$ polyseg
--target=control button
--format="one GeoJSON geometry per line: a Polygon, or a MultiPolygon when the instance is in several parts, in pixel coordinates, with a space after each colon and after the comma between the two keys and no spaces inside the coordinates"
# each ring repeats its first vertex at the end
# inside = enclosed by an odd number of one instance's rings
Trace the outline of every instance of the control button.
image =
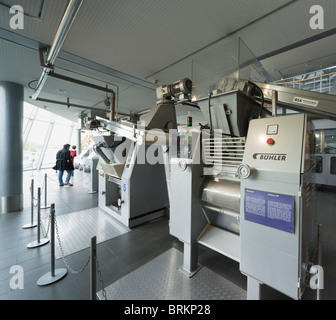
{"type": "Polygon", "coordinates": [[[274,139],[270,138],[267,140],[267,144],[271,146],[273,146],[275,143],[274,139]]]}

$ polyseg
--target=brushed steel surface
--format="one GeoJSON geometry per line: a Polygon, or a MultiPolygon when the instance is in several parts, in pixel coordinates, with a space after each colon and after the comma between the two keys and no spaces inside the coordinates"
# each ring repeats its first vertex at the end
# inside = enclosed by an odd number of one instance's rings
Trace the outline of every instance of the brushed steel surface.
{"type": "MultiPolygon", "coordinates": [[[[101,209],[97,207],[85,210],[57,216],[57,207],[56,210],[56,219],[60,236],[62,247],[64,251],[64,255],[66,256],[73,253],[90,247],[91,239],[93,236],[97,236],[97,243],[99,243],[118,236],[131,230],[120,223],[101,209]]],[[[58,242],[56,239],[55,256],[57,260],[62,257],[58,242]]],[[[44,221],[44,226],[47,226],[47,220],[44,221]]]]}
{"type": "MultiPolygon", "coordinates": [[[[190,278],[177,269],[183,264],[183,254],[173,247],[154,259],[105,288],[106,294],[108,300],[246,300],[246,291],[237,286],[209,269],[204,267],[191,278],[190,278]]],[[[97,293],[98,299],[104,299],[101,290],[97,293]]]]}
{"type": "Polygon", "coordinates": [[[239,213],[240,211],[240,182],[238,181],[227,180],[223,180],[212,178],[206,182],[203,190],[202,199],[205,203],[227,209],[231,211],[239,213]]]}

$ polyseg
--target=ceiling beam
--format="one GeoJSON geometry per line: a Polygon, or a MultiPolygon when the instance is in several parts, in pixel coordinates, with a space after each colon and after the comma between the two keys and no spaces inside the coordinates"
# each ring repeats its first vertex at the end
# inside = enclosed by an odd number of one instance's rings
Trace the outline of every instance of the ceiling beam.
{"type": "MultiPolygon", "coordinates": [[[[158,85],[152,83],[147,81],[108,67],[75,55],[69,53],[61,50],[58,55],[58,58],[71,62],[76,64],[108,75],[130,83],[144,87],[151,90],[155,91],[158,85]]],[[[0,26],[0,39],[2,39],[13,43],[36,51],[43,50],[47,50],[49,46],[34,40],[30,39],[19,34],[5,29],[0,26]]],[[[36,53],[39,54],[39,52],[36,53]]]]}

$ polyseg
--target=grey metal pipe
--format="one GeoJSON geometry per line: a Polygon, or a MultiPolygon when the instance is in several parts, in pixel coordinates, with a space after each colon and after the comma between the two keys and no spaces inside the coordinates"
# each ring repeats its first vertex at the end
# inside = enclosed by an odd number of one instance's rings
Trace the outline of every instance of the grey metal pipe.
{"type": "Polygon", "coordinates": [[[32,179],[31,182],[31,225],[35,224],[33,223],[34,209],[34,179],[32,179]]]}
{"type": "Polygon", "coordinates": [[[55,275],[55,204],[51,204],[50,212],[51,218],[50,225],[50,230],[51,248],[51,277],[54,277],[55,275]]]}
{"type": "Polygon", "coordinates": [[[41,206],[41,188],[38,188],[37,208],[37,224],[38,222],[37,229],[37,243],[40,243],[41,241],[40,235],[41,223],[41,210],[40,212],[41,206]]]}
{"type": "MultiPolygon", "coordinates": [[[[52,67],[54,63],[68,34],[74,21],[83,2],[83,0],[70,0],[64,15],[59,26],[52,44],[49,51],[45,64],[52,67]]],[[[41,75],[34,93],[32,96],[32,99],[36,100],[42,90],[45,83],[50,72],[50,68],[43,68],[43,71],[41,75]]]]}

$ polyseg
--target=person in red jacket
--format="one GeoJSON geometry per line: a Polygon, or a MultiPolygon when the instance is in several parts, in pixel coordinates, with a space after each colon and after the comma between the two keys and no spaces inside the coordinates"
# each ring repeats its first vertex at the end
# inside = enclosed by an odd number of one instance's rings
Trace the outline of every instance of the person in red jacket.
{"type": "Polygon", "coordinates": [[[76,150],[76,146],[74,144],[72,147],[72,150],[70,150],[70,154],[72,158],[72,163],[74,163],[74,158],[75,158],[77,154],[76,150]]]}

